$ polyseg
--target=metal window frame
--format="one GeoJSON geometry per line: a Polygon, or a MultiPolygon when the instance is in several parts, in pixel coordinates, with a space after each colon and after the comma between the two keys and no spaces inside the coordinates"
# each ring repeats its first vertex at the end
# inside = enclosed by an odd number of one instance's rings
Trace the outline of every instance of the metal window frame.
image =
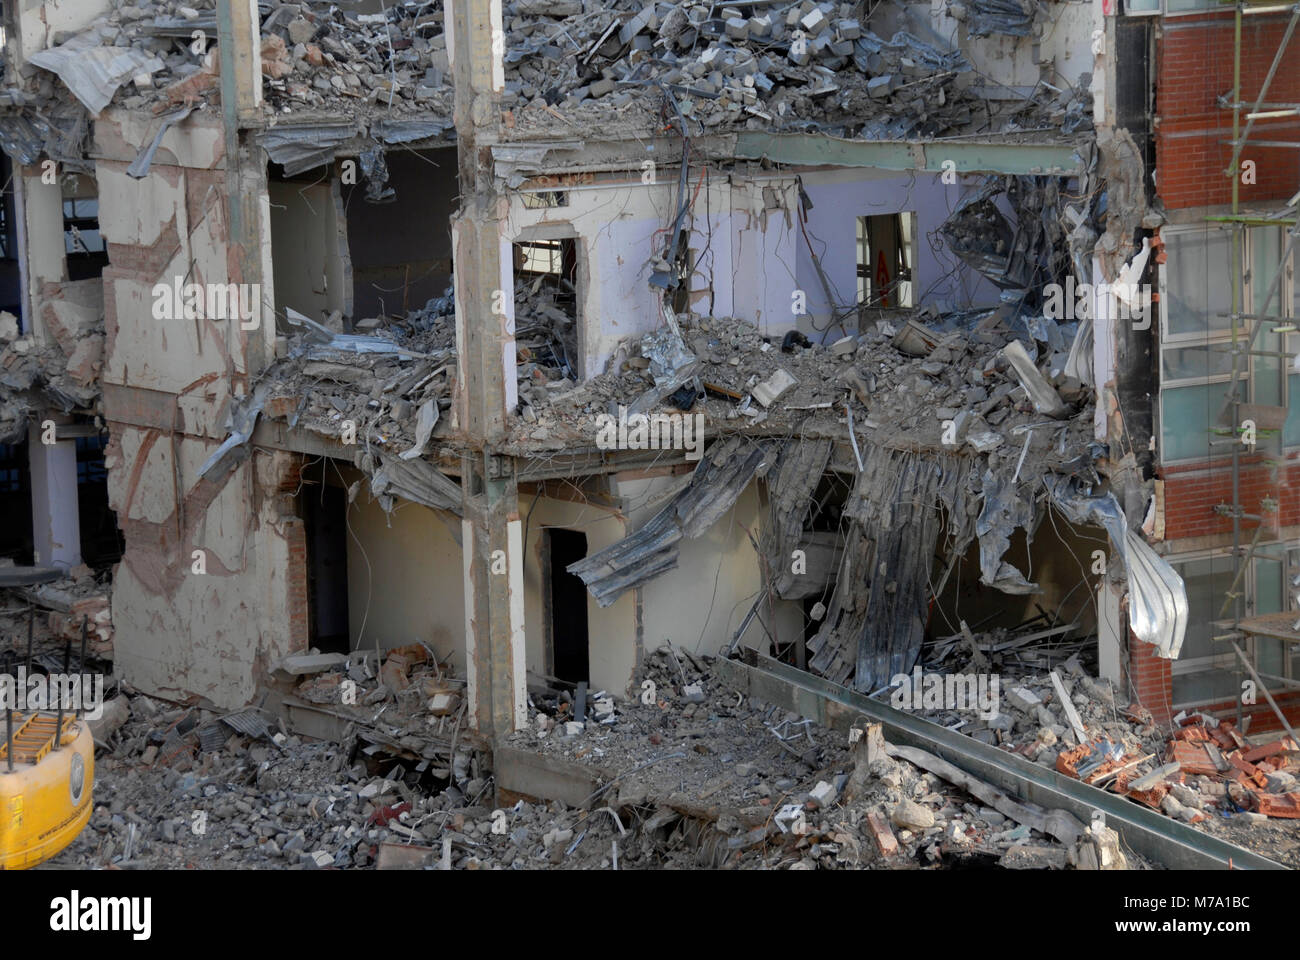
{"type": "MultiPolygon", "coordinates": [[[[1231,667],[1237,663],[1236,657],[1226,645],[1223,653],[1212,653],[1208,656],[1175,660],[1171,665],[1170,701],[1173,709],[1186,709],[1223,702],[1222,697],[1192,701],[1173,700],[1172,677],[1193,675],[1231,667]]],[[[1231,564],[1231,550],[1226,549],[1205,549],[1170,555],[1164,558],[1176,569],[1185,564],[1205,561],[1222,560],[1231,564]]],[[[1253,562],[1262,558],[1255,556],[1245,572],[1246,616],[1252,615],[1258,607],[1258,585],[1253,562]]],[[[1300,648],[1291,655],[1283,657],[1283,676],[1288,679],[1300,679],[1296,669],[1300,662],[1300,648]]],[[[1287,551],[1287,559],[1280,561],[1267,556],[1262,559],[1283,564],[1283,576],[1287,575],[1291,554],[1300,554],[1300,548],[1289,543],[1279,542],[1287,551]]],[[[1258,653],[1257,638],[1251,636],[1242,641],[1243,649],[1252,663],[1257,663],[1258,653]]],[[[1286,686],[1268,687],[1273,694],[1290,692],[1286,686]]],[[[1288,585],[1284,579],[1284,594],[1288,585]]]]}
{"type": "MultiPolygon", "coordinates": [[[[1230,327],[1221,331],[1207,328],[1205,332],[1170,334],[1168,325],[1167,264],[1160,264],[1157,273],[1157,282],[1160,295],[1160,340],[1157,357],[1159,382],[1158,399],[1162,465],[1173,466],[1215,459],[1215,454],[1174,459],[1164,457],[1164,435],[1166,389],[1194,386],[1204,386],[1230,382],[1230,373],[1215,374],[1203,377],[1166,378],[1164,358],[1167,351],[1192,347],[1213,347],[1219,345],[1232,345],[1232,335],[1230,327]]],[[[1286,230],[1286,225],[1261,225],[1250,227],[1244,232],[1243,269],[1253,282],[1243,284],[1243,313],[1254,313],[1254,275],[1257,229],[1286,230]]],[[[1280,317],[1290,317],[1294,310],[1295,262],[1285,271],[1277,300],[1281,307],[1280,317]]],[[[1241,377],[1246,380],[1245,402],[1254,402],[1256,397],[1256,357],[1248,356],[1241,377]]],[[[1163,234],[1203,234],[1209,231],[1198,223],[1163,228],[1163,234]]],[[[1300,334],[1282,334],[1285,349],[1290,349],[1293,337],[1300,340],[1300,334]]],[[[1285,452],[1300,449],[1300,443],[1282,446],[1285,452]]],[[[1284,382],[1294,371],[1284,368],[1282,375],[1284,382]]],[[[1245,336],[1250,334],[1244,320],[1245,336]]]]}

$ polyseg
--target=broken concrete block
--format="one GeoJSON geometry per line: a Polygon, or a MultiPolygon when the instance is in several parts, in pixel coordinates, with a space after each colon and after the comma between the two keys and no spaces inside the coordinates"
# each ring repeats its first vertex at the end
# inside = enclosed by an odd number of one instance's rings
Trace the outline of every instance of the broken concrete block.
{"type": "Polygon", "coordinates": [[[990,730],[999,731],[1010,733],[1014,726],[1014,719],[1011,715],[1004,713],[997,713],[985,722],[990,730]]]}
{"type": "Polygon", "coordinates": [[[689,703],[701,703],[705,701],[705,696],[701,684],[697,683],[693,683],[683,686],[681,693],[684,700],[689,703]]]}
{"type": "Polygon", "coordinates": [[[17,338],[20,332],[17,318],[11,313],[7,311],[0,311],[0,341],[8,342],[17,338]]]}
{"type": "Polygon", "coordinates": [[[55,339],[65,356],[70,356],[75,349],[77,340],[93,331],[100,324],[101,308],[93,304],[84,304],[64,299],[47,301],[43,306],[41,313],[49,331],[55,339]]]}
{"type": "Polygon", "coordinates": [[[299,16],[288,23],[287,28],[290,42],[294,44],[304,44],[311,40],[316,30],[315,26],[309,21],[303,17],[299,16]]]}
{"type": "Polygon", "coordinates": [[[441,692],[436,694],[428,700],[427,707],[430,714],[434,716],[446,716],[453,715],[460,706],[460,698],[457,694],[449,692],[441,692]]]}
{"type": "Polygon", "coordinates": [[[592,83],[589,88],[590,97],[599,98],[606,96],[614,90],[615,86],[615,81],[605,78],[603,78],[592,83]]]}
{"type": "Polygon", "coordinates": [[[846,356],[851,355],[856,351],[858,344],[857,337],[850,335],[841,338],[831,345],[831,350],[834,355],[839,356],[846,356]]]}
{"type": "Polygon", "coordinates": [[[345,654],[331,653],[329,654],[296,654],[286,657],[278,664],[277,669],[295,676],[301,676],[319,673],[347,663],[348,658],[345,654]]]}
{"type": "Polygon", "coordinates": [[[737,16],[727,20],[725,26],[727,36],[733,39],[747,39],[749,35],[749,28],[748,21],[743,18],[737,16]]]}
{"type": "Polygon", "coordinates": [[[1001,351],[1011,365],[1021,385],[1025,390],[1038,413],[1057,419],[1064,419],[1070,416],[1071,410],[1064,403],[1056,391],[1039,372],[1020,341],[1014,339],[1001,351]]]}
{"type": "Polygon", "coordinates": [[[1026,712],[1032,712],[1034,708],[1043,702],[1032,690],[1023,686],[1013,686],[1007,690],[1006,695],[1007,699],[1013,707],[1026,712]]]}
{"type": "Polygon", "coordinates": [[[987,453],[1002,445],[1003,437],[999,434],[986,428],[971,431],[965,438],[972,448],[981,453],[987,453]]]}
{"type": "Polygon", "coordinates": [[[829,28],[829,21],[825,14],[819,9],[816,8],[798,20],[801,26],[807,33],[811,37],[815,37],[829,28]]]}
{"type": "Polygon", "coordinates": [[[836,31],[840,38],[844,40],[855,40],[861,37],[861,26],[859,20],[847,19],[843,19],[836,22],[836,31]]]}
{"type": "Polygon", "coordinates": [[[127,697],[122,694],[107,701],[103,706],[101,714],[98,718],[88,719],[92,737],[100,742],[104,742],[130,718],[130,705],[127,697]]]}
{"type": "Polygon", "coordinates": [[[933,812],[929,808],[908,799],[904,798],[890,811],[890,817],[893,823],[900,827],[916,831],[924,830],[934,825],[935,819],[933,812]]]}
{"type": "Polygon", "coordinates": [[[1288,793],[1297,790],[1297,777],[1285,771],[1276,771],[1266,775],[1267,789],[1274,793],[1288,793]]]}
{"type": "Polygon", "coordinates": [[[84,337],[78,341],[67,363],[67,374],[82,387],[90,387],[98,377],[103,360],[105,338],[101,333],[84,337]]]}
{"type": "Polygon", "coordinates": [[[763,38],[769,36],[772,31],[772,18],[768,15],[750,17],[748,21],[749,35],[754,38],[763,38]]]}
{"type": "Polygon", "coordinates": [[[835,801],[839,793],[833,784],[825,781],[819,781],[810,792],[810,798],[821,810],[830,807],[835,801]]]}
{"type": "Polygon", "coordinates": [[[779,367],[772,375],[752,388],[751,393],[756,401],[764,407],[769,407],[796,385],[798,381],[790,374],[779,367]]]}

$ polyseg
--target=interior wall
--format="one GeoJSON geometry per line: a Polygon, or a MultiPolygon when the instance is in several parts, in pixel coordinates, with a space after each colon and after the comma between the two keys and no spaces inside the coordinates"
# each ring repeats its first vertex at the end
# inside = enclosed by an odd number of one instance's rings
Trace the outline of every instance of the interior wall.
{"type": "Polygon", "coordinates": [[[274,265],[274,290],[277,309],[290,307],[320,323],[335,309],[349,316],[352,312],[351,268],[347,234],[339,219],[339,185],[334,177],[318,180],[272,180],[268,184],[274,265]]]}
{"type": "MultiPolygon", "coordinates": [[[[459,670],[464,670],[463,593],[459,547],[448,525],[427,508],[403,503],[394,513],[390,527],[379,504],[362,494],[350,509],[348,573],[353,646],[388,648],[422,640],[459,670]]],[[[767,515],[754,484],[706,536],[682,544],[678,568],[641,587],[643,649],[651,652],[669,640],[696,653],[712,653],[733,634],[750,607],[760,583],[759,564],[745,530],[758,532],[767,515]]],[[[648,520],[680,481],[663,477],[627,480],[615,486],[627,520],[605,508],[520,491],[520,518],[527,518],[524,567],[526,666],[531,676],[544,676],[548,658],[543,553],[548,526],[580,531],[587,535],[589,555],[609,546],[648,520]]],[[[627,696],[639,653],[636,591],[630,591],[604,609],[588,596],[588,632],[591,688],[627,696]]],[[[775,629],[784,642],[799,636],[803,628],[801,606],[795,602],[775,601],[775,629]]],[[[770,653],[766,634],[755,619],[742,639],[745,644],[770,653]]]]}
{"type": "MultiPolygon", "coordinates": [[[[351,648],[386,649],[422,641],[428,644],[443,661],[449,659],[457,671],[465,669],[464,604],[460,546],[447,523],[437,512],[421,505],[399,500],[390,520],[378,502],[364,492],[348,507],[348,602],[351,648]]],[[[459,520],[450,516],[453,526],[459,530],[459,520]]]]}
{"type": "MultiPolygon", "coordinates": [[[[700,538],[680,541],[678,566],[641,587],[644,650],[649,654],[669,641],[696,654],[715,654],[723,644],[729,642],[748,612],[762,585],[761,563],[749,539],[750,532],[758,540],[769,513],[760,497],[758,484],[751,484],[739,497],[734,507],[700,538]]],[[[629,506],[630,530],[639,529],[663,504],[663,498],[685,479],[659,479],[619,483],[619,492],[629,506]]],[[[803,614],[799,602],[773,600],[770,611],[766,603],[760,613],[783,644],[797,638],[803,632],[803,614]]],[[[742,644],[770,655],[769,639],[756,617],[741,638],[742,644]]]]}
{"type": "MultiPolygon", "coordinates": [[[[803,186],[814,206],[808,214],[807,233],[840,308],[857,303],[857,218],[911,211],[916,212],[915,262],[913,266],[914,301],[918,306],[933,305],[942,310],[977,305],[995,305],[998,301],[998,289],[950,252],[937,232],[964,194],[976,181],[943,184],[941,174],[903,174],[869,169],[823,169],[803,174],[803,186]]],[[[798,285],[807,294],[808,310],[817,328],[825,328],[833,312],[803,236],[798,237],[798,285]]],[[[841,335],[837,328],[825,336],[828,342],[841,335]]]]}
{"type": "MultiPolygon", "coordinates": [[[[687,189],[693,200],[687,223],[693,268],[688,291],[692,313],[739,317],[757,325],[764,334],[776,337],[796,326],[815,333],[792,309],[795,290],[805,293],[805,313],[822,329],[833,312],[797,220],[798,189],[795,176],[726,176],[716,173],[689,179],[687,189]]],[[[610,182],[566,188],[567,206],[528,209],[518,195],[512,196],[506,230],[509,240],[576,232],[586,261],[587,288],[580,291],[587,378],[603,373],[623,339],[655,330],[659,324],[655,291],[648,285],[651,258],[664,252],[664,230],[676,206],[677,182],[664,175],[659,183],[610,182]]],[[[975,180],[943,185],[941,175],[904,175],[880,170],[824,168],[801,173],[803,186],[813,204],[806,229],[840,308],[855,306],[857,278],[856,217],[908,211],[917,212],[915,283],[918,304],[943,307],[998,303],[997,289],[946,251],[934,234],[975,180]]]]}
{"type": "Polygon", "coordinates": [[[353,269],[353,317],[359,320],[421,308],[430,299],[442,296],[451,283],[452,255],[450,220],[458,199],[457,157],[455,147],[427,151],[389,150],[386,155],[389,183],[396,193],[394,203],[374,204],[365,201],[365,179],[358,174],[356,184],[341,184],[347,238],[353,269]]]}
{"type": "MultiPolygon", "coordinates": [[[[656,292],[649,284],[652,258],[662,255],[667,241],[663,230],[675,213],[679,181],[664,172],[655,184],[642,184],[639,180],[615,181],[566,188],[568,206],[528,209],[518,194],[511,196],[506,231],[509,240],[575,233],[586,260],[587,288],[579,291],[586,378],[602,374],[623,339],[652,331],[660,325],[656,292]]],[[[748,178],[711,173],[705,175],[695,168],[686,188],[693,200],[686,227],[694,268],[689,284],[691,311],[707,315],[740,317],[760,326],[767,333],[781,333],[791,325],[790,294],[796,267],[793,235],[794,177],[784,176],[748,178]]]]}
{"type": "MultiPolygon", "coordinates": [[[[520,517],[526,519],[524,563],[526,664],[531,675],[545,673],[547,636],[545,595],[549,585],[544,578],[543,553],[546,544],[543,532],[548,526],[582,531],[587,537],[588,556],[602,550],[635,529],[607,509],[585,504],[521,493],[519,497],[520,517]]],[[[635,592],[629,591],[608,607],[602,608],[587,594],[589,658],[589,682],[592,690],[604,689],[618,696],[625,696],[638,656],[635,592]]]]}

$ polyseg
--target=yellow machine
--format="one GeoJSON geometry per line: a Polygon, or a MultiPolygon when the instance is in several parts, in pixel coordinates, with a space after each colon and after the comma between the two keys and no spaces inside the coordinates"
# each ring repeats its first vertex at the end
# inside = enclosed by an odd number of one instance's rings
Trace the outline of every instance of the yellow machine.
{"type": "Polygon", "coordinates": [[[11,711],[8,719],[0,708],[0,724],[5,727],[0,740],[0,870],[29,868],[51,858],[70,844],[89,820],[92,810],[94,742],[87,722],[71,714],[11,711]],[[56,739],[56,727],[62,725],[61,736],[56,739]]]}

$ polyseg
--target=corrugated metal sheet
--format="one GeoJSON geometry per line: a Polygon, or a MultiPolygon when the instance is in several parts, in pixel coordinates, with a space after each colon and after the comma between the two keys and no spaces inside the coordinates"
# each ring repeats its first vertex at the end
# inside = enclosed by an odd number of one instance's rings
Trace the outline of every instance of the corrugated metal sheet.
{"type": "Polygon", "coordinates": [[[74,37],[60,46],[31,54],[29,60],[33,65],[49,70],[57,75],[74,95],[93,114],[98,115],[111,101],[121,83],[140,73],[152,74],[164,68],[164,62],[155,55],[132,47],[102,46],[96,31],[89,31],[74,37]]]}
{"type": "Polygon", "coordinates": [[[1181,650],[1189,615],[1185,584],[1169,563],[1161,557],[1134,531],[1129,528],[1123,511],[1113,494],[1090,496],[1068,477],[1049,478],[1047,485],[1054,502],[1073,523],[1094,523],[1105,528],[1127,571],[1129,622],[1134,634],[1141,640],[1155,646],[1159,657],[1176,660],[1181,650]]]}
{"type": "Polygon", "coordinates": [[[696,538],[706,531],[731,507],[752,480],[771,465],[776,449],[776,445],[739,437],[720,442],[702,458],[688,485],[681,491],[641,529],[603,550],[569,566],[567,571],[581,578],[600,606],[608,606],[627,590],[640,585],[677,565],[677,543],[683,538],[696,538]]]}
{"type": "Polygon", "coordinates": [[[261,137],[262,146],[272,161],[282,165],[287,175],[292,175],[321,165],[332,162],[337,148],[359,134],[360,130],[356,123],[334,123],[293,126],[276,126],[265,132],[261,137]]]}
{"type": "Polygon", "coordinates": [[[391,513],[394,496],[435,509],[447,510],[459,516],[463,514],[461,487],[427,461],[419,458],[407,460],[380,454],[380,465],[370,479],[371,491],[386,511],[391,513]]]}

